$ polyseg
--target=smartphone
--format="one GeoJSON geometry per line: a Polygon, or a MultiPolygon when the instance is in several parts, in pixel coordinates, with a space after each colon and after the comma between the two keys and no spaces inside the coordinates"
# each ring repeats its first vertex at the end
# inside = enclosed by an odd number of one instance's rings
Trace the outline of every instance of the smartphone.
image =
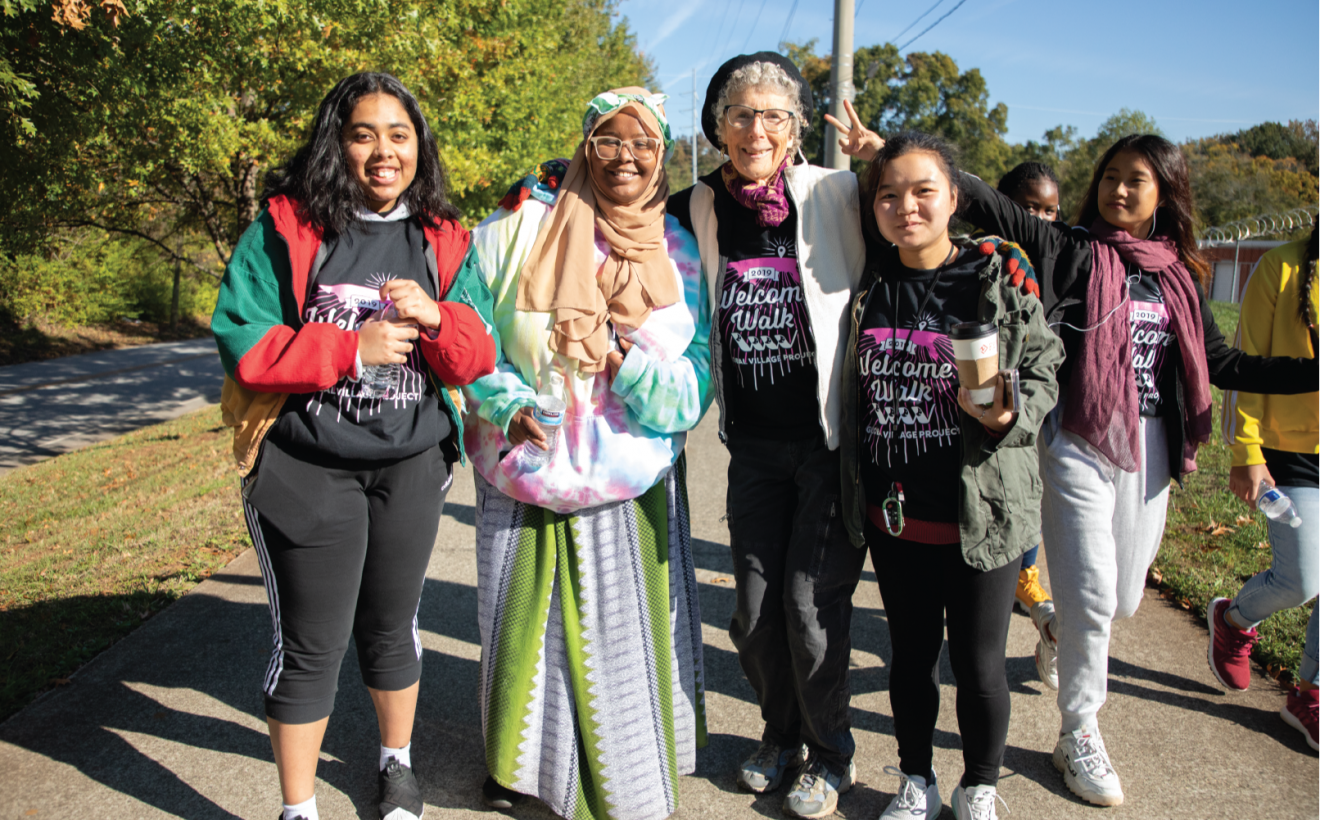
{"type": "Polygon", "coordinates": [[[1021,399],[1020,377],[1018,369],[1000,371],[1004,381],[1004,403],[1005,409],[1011,412],[1016,412],[1020,411],[1021,399]]]}

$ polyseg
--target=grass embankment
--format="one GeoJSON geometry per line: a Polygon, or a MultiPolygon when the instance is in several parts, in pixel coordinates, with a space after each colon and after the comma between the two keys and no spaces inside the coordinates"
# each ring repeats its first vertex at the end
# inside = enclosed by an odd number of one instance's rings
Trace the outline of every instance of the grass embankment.
{"type": "Polygon", "coordinates": [[[65,683],[72,672],[230,561],[249,544],[237,495],[237,480],[230,455],[231,431],[221,425],[219,408],[210,408],[0,476],[0,720],[22,707],[41,691],[65,683]]]}
{"type": "Polygon", "coordinates": [[[0,312],[0,366],[50,359],[102,350],[116,349],[210,336],[209,317],[186,317],[175,327],[146,321],[122,321],[100,324],[67,326],[39,321],[28,323],[12,322],[0,312]]]}
{"type": "MultiPolygon", "coordinates": [[[[1185,489],[1172,489],[1165,536],[1150,576],[1168,598],[1203,618],[1209,602],[1216,597],[1233,597],[1251,576],[1270,567],[1272,554],[1269,546],[1264,513],[1254,512],[1228,491],[1228,482],[1232,454],[1222,440],[1219,424],[1222,393],[1214,387],[1216,432],[1211,442],[1201,447],[1197,459],[1199,470],[1187,479],[1185,489]]],[[[1259,627],[1260,639],[1253,656],[1271,676],[1287,682],[1300,661],[1306,626],[1314,601],[1306,606],[1274,614],[1259,627]]],[[[1231,342],[1238,323],[1238,305],[1216,302],[1211,304],[1220,328],[1231,342]]]]}

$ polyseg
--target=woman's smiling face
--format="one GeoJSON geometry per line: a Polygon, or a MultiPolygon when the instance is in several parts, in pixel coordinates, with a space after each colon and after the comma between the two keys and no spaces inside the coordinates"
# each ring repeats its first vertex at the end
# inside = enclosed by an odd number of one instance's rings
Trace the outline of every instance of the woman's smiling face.
{"type": "Polygon", "coordinates": [[[589,167],[592,178],[599,191],[617,204],[628,205],[638,200],[646,191],[664,150],[663,143],[657,146],[654,153],[644,157],[637,157],[630,146],[634,141],[657,137],[646,132],[640,119],[630,111],[623,111],[600,125],[593,133],[593,137],[610,137],[620,140],[623,144],[614,160],[605,160],[600,158],[594,145],[589,144],[586,149],[589,167]]]}
{"type": "Polygon", "coordinates": [[[409,115],[398,99],[390,95],[378,93],[362,97],[355,106],[342,130],[343,147],[350,173],[365,194],[370,208],[378,213],[387,213],[395,207],[399,198],[410,186],[416,174],[419,140],[409,115]]]}
{"type": "MultiPolygon", "coordinates": [[[[739,129],[729,123],[725,114],[721,113],[721,137],[735,170],[744,179],[761,184],[766,183],[778,169],[793,146],[793,126],[791,122],[778,133],[767,131],[760,116],[756,116],[751,126],[739,129]]],[[[795,106],[783,93],[752,87],[730,96],[728,103],[758,110],[779,109],[792,112],[795,106]]]]}
{"type": "Polygon", "coordinates": [[[1104,170],[1097,187],[1097,203],[1101,216],[1112,225],[1126,231],[1136,238],[1145,239],[1149,235],[1156,210],[1161,203],[1158,178],[1150,164],[1142,155],[1133,151],[1120,151],[1111,160],[1104,170]]]}
{"type": "Polygon", "coordinates": [[[938,244],[943,248],[947,240],[949,222],[957,207],[957,192],[952,186],[938,157],[929,151],[913,150],[886,161],[874,203],[875,216],[880,233],[898,248],[906,264],[919,256],[921,251],[938,244]]]}

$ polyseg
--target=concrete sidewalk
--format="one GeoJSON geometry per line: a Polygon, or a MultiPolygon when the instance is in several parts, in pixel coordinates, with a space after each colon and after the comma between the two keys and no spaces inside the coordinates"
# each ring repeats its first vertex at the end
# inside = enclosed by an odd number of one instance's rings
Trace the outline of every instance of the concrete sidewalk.
{"type": "MultiPolygon", "coordinates": [[[[255,557],[251,551],[97,659],[62,686],[0,726],[0,818],[53,817],[110,818],[271,818],[279,807],[278,782],[265,729],[259,687],[269,650],[271,624],[255,557]]],[[[1008,648],[1013,717],[1000,791],[1015,818],[1315,818],[1320,810],[1317,757],[1277,715],[1283,696],[1275,684],[1257,676],[1249,693],[1224,695],[1205,666],[1205,628],[1151,594],[1137,616],[1115,627],[1109,703],[1101,714],[1102,729],[1127,791],[1127,804],[1114,810],[1091,807],[1071,796],[1049,760],[1059,721],[1053,695],[1036,680],[1032,655],[1036,639],[1028,618],[1015,614],[1008,648]]],[[[470,471],[461,469],[448,499],[419,614],[426,662],[413,754],[432,817],[497,816],[481,807],[478,793],[485,771],[477,698],[479,649],[473,545],[474,495],[470,471]]],[[[703,614],[710,746],[700,752],[697,774],[682,779],[679,818],[778,818],[783,793],[757,798],[736,790],[731,771],[755,747],[761,728],[757,708],[726,632],[734,600],[723,512],[726,456],[709,417],[689,443],[690,489],[703,614]]],[[[889,698],[885,615],[869,565],[855,602],[852,705],[860,785],[841,799],[839,816],[848,820],[874,820],[898,785],[881,768],[898,763],[889,698]]],[[[375,818],[375,716],[349,652],[322,758],[318,801],[323,818],[375,818]]],[[[962,769],[952,676],[946,661],[935,755],[945,805],[962,769]]],[[[512,815],[547,820],[553,815],[533,801],[512,815]]]]}
{"type": "Polygon", "coordinates": [[[0,367],[0,473],[117,435],[172,418],[219,401],[224,374],[212,337],[76,355],[58,359],[0,367]]]}

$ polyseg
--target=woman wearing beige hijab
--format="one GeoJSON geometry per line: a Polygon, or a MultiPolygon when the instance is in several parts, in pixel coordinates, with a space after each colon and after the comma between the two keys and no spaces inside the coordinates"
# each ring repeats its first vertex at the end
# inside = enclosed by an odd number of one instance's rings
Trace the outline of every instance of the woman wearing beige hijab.
{"type": "Polygon", "coordinates": [[[668,188],[663,161],[673,142],[658,94],[627,87],[596,96],[584,116],[583,139],[571,161],[549,161],[509,192],[498,210],[473,231],[473,263],[494,295],[500,355],[497,371],[465,388],[469,426],[465,438],[476,472],[482,717],[489,777],[482,790],[486,804],[503,809],[532,794],[562,816],[643,820],[664,818],[677,808],[677,776],[695,769],[695,750],[705,742],[700,623],[688,520],[683,444],[710,402],[709,328],[701,267],[694,238],[665,213],[668,188]],[[551,394],[565,403],[558,433],[542,427],[532,415],[537,396],[551,394]]]}

